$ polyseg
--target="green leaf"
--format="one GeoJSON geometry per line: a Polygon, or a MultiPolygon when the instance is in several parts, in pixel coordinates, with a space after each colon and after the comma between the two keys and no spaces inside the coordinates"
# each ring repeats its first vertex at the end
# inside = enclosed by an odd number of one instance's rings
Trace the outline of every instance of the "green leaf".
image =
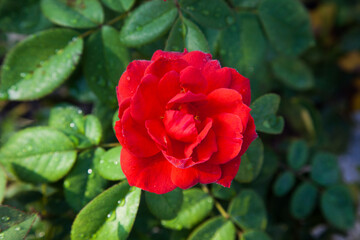
{"type": "Polygon", "coordinates": [[[120,32],[120,38],[121,42],[127,46],[134,47],[142,45],[149,43],[153,41],[162,35],[172,26],[175,19],[177,15],[177,10],[173,2],[169,1],[165,2],[161,0],[154,0],[145,3],[141,5],[131,13],[131,15],[126,19],[123,27],[120,32]]]}
{"type": "Polygon", "coordinates": [[[313,45],[314,41],[311,28],[309,16],[302,3],[296,0],[263,0],[258,9],[260,18],[262,22],[270,42],[277,51],[290,56],[296,56],[300,54],[309,47],[313,45]]]}
{"type": "Polygon", "coordinates": [[[304,166],[308,158],[309,152],[309,148],[307,145],[306,141],[302,140],[297,140],[292,142],[289,148],[287,156],[287,161],[291,168],[297,170],[304,166]]]}
{"type": "MultiPolygon", "coordinates": [[[[85,120],[81,109],[70,105],[62,105],[64,106],[59,106],[51,109],[49,119],[49,126],[60,130],[68,136],[73,142],[77,148],[82,149],[90,147],[96,143],[90,139],[85,136],[85,120]]],[[[89,130],[89,124],[88,126],[88,132],[89,130]]]]}
{"type": "Polygon", "coordinates": [[[200,222],[209,214],[212,209],[214,204],[213,200],[210,196],[199,189],[191,189],[183,191],[184,196],[182,204],[180,209],[177,215],[174,219],[168,220],[161,220],[162,225],[168,228],[179,230],[184,229],[182,228],[190,229],[194,226],[200,222]]]}
{"type": "Polygon", "coordinates": [[[141,191],[140,189],[133,187],[129,187],[128,182],[123,182],[108,189],[96,197],[96,198],[83,208],[77,216],[72,226],[71,235],[71,240],[80,240],[84,239],[101,240],[106,239],[119,240],[126,239],[132,228],[137,212],[139,206],[141,191]]]}
{"type": "Polygon", "coordinates": [[[263,63],[265,58],[267,43],[258,18],[255,14],[245,12],[236,15],[236,22],[232,25],[223,31],[220,41],[220,56],[223,64],[237,69],[243,75],[247,76],[256,72],[258,67],[263,67],[263,63]]]}
{"type": "Polygon", "coordinates": [[[102,101],[116,106],[116,97],[115,90],[121,76],[129,62],[129,55],[128,51],[120,42],[118,32],[117,30],[109,26],[103,26],[100,31],[98,31],[91,35],[86,43],[86,50],[84,56],[84,74],[90,88],[96,95],[102,101]],[[98,56],[95,59],[94,56],[98,56]]]}
{"type": "Polygon", "coordinates": [[[329,153],[321,152],[315,155],[312,162],[311,174],[311,178],[316,182],[324,186],[328,186],[339,182],[340,178],[340,170],[338,164],[338,162],[337,157],[329,153]]]}
{"type": "Polygon", "coordinates": [[[177,20],[171,30],[168,38],[166,43],[165,50],[168,51],[183,51],[185,47],[189,51],[193,51],[197,50],[205,52],[209,52],[209,48],[208,43],[204,35],[198,27],[192,22],[182,17],[177,20]]]}
{"type": "Polygon", "coordinates": [[[6,173],[3,169],[1,165],[0,166],[0,204],[1,204],[4,198],[6,187],[7,181],[7,177],[6,173]]]}
{"type": "Polygon", "coordinates": [[[260,2],[262,1],[260,0],[232,0],[234,3],[234,5],[242,8],[256,8],[258,7],[260,2]]]}
{"type": "Polygon", "coordinates": [[[104,154],[102,155],[98,169],[101,176],[106,179],[108,180],[115,181],[125,179],[125,176],[121,168],[120,159],[120,155],[122,147],[120,146],[121,147],[116,147],[109,150],[104,154]]]}
{"type": "Polygon", "coordinates": [[[285,172],[284,172],[277,177],[273,186],[273,191],[275,195],[280,197],[285,195],[291,190],[295,183],[295,178],[294,174],[288,171],[287,171],[285,172]]]}
{"type": "Polygon", "coordinates": [[[77,37],[77,33],[71,30],[65,29],[53,29],[38,33],[29,37],[16,46],[7,56],[4,61],[1,71],[1,78],[0,95],[5,95],[11,100],[31,100],[40,98],[50,93],[63,83],[70,75],[74,71],[77,64],[79,62],[83,47],[83,40],[77,37]]]}
{"type": "Polygon", "coordinates": [[[54,182],[65,176],[70,170],[75,162],[76,156],[74,145],[69,138],[60,131],[47,127],[31,127],[14,134],[4,146],[0,150],[1,162],[10,165],[13,172],[23,181],[36,182],[54,182]]]}
{"type": "Polygon", "coordinates": [[[273,70],[276,77],[284,84],[290,88],[297,90],[308,90],[314,86],[314,78],[311,69],[302,61],[300,59],[283,57],[279,57],[271,61],[273,70]]]}
{"type": "Polygon", "coordinates": [[[59,130],[65,130],[65,131],[70,129],[77,132],[82,133],[86,132],[85,131],[85,127],[83,113],[81,109],[80,108],[69,105],[65,105],[61,106],[58,106],[51,109],[48,124],[51,127],[55,128],[59,130]]]}
{"type": "Polygon", "coordinates": [[[314,209],[316,202],[317,194],[317,190],[315,186],[310,183],[306,182],[303,183],[297,187],[291,198],[290,208],[292,216],[297,219],[301,219],[305,218],[311,214],[314,209]]]}
{"type": "Polygon", "coordinates": [[[78,157],[78,159],[75,165],[67,176],[64,181],[64,188],[65,198],[68,203],[71,207],[77,211],[79,211],[89,202],[95,197],[103,191],[105,186],[106,182],[99,174],[97,169],[101,158],[105,151],[100,148],[95,149],[97,150],[88,150],[81,153],[78,157]]]}
{"type": "Polygon", "coordinates": [[[241,236],[241,239],[239,240],[271,240],[271,238],[264,232],[256,230],[245,231],[241,236]]]}
{"type": "Polygon", "coordinates": [[[279,107],[280,103],[280,95],[269,93],[271,94],[266,94],[260,97],[254,101],[251,105],[251,110],[252,108],[251,114],[255,120],[256,130],[262,132],[272,134],[278,134],[282,132],[284,127],[284,121],[283,117],[275,115],[279,107]]]}
{"type": "Polygon", "coordinates": [[[1,232],[0,235],[0,239],[14,239],[12,240],[21,239],[25,239],[25,238],[33,224],[37,218],[37,214],[27,214],[14,208],[5,206],[0,206],[0,228],[1,232]]]}
{"type": "Polygon", "coordinates": [[[224,28],[230,24],[232,24],[234,21],[231,10],[225,2],[221,0],[209,0],[205,1],[191,0],[181,0],[180,3],[181,8],[200,24],[207,27],[214,28],[224,28]]]}
{"type": "Polygon", "coordinates": [[[41,0],[41,7],[44,14],[49,20],[56,24],[67,27],[78,28],[92,28],[98,26],[104,22],[104,15],[102,7],[98,0],[75,1],[55,0],[41,0]]]}
{"type": "Polygon", "coordinates": [[[136,0],[102,0],[103,3],[108,7],[113,10],[121,13],[130,10],[133,5],[134,5],[135,1],[136,0]]]}
{"type": "Polygon", "coordinates": [[[236,195],[236,191],[235,184],[233,181],[230,188],[226,188],[218,184],[212,184],[211,187],[211,191],[213,196],[219,199],[225,200],[229,200],[235,196],[236,195]]]}
{"type": "Polygon", "coordinates": [[[334,226],[342,230],[347,230],[353,227],[356,218],[355,214],[355,210],[349,190],[344,186],[340,185],[336,185],[329,188],[322,194],[321,199],[321,209],[323,214],[329,223],[334,226]]]}
{"type": "Polygon", "coordinates": [[[5,3],[4,10],[0,12],[0,29],[4,32],[13,32],[27,34],[31,34],[43,30],[52,26],[52,23],[47,20],[41,11],[40,4],[39,0],[24,0],[20,1],[6,0],[1,0],[5,3]]]}
{"type": "Polygon", "coordinates": [[[254,141],[253,141],[249,147],[246,152],[241,158],[241,163],[237,174],[235,177],[236,180],[242,183],[247,183],[253,181],[259,174],[262,167],[264,156],[264,149],[263,144],[260,138],[258,138],[254,141]]]}
{"type": "Polygon", "coordinates": [[[176,217],[179,211],[183,201],[183,193],[181,189],[178,188],[170,192],[163,194],[157,194],[149,192],[145,192],[145,197],[147,205],[149,209],[152,214],[160,219],[168,220],[176,217]]]}
{"type": "Polygon", "coordinates": [[[97,145],[100,143],[102,136],[102,126],[98,118],[94,115],[87,115],[84,120],[85,129],[83,130],[85,131],[84,133],[87,138],[95,145],[97,145]]]}
{"type": "Polygon", "coordinates": [[[265,229],[267,224],[266,210],[263,201],[259,195],[254,191],[249,189],[245,189],[240,192],[230,203],[228,210],[228,212],[239,227],[245,230],[254,229],[265,229]]]}
{"type": "Polygon", "coordinates": [[[211,219],[202,224],[193,231],[190,235],[188,239],[189,240],[202,240],[206,239],[209,240],[235,240],[236,229],[232,222],[229,220],[224,219],[224,218],[220,216],[211,219]]]}

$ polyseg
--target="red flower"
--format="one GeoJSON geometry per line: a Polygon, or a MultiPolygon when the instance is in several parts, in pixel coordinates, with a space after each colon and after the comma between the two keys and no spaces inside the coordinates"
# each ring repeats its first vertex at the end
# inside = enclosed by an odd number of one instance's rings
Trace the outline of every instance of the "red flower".
{"type": "Polygon", "coordinates": [[[239,168],[241,155],[245,152],[250,144],[257,136],[253,119],[250,115],[250,87],[249,80],[241,75],[233,68],[222,68],[217,60],[211,60],[211,55],[198,51],[180,53],[176,52],[166,52],[159,50],[154,53],[151,61],[137,60],[131,62],[121,77],[117,89],[117,94],[119,105],[119,119],[115,126],[116,135],[123,148],[121,154],[121,167],[128,180],[129,184],[154,193],[161,194],[171,191],[177,187],[187,189],[198,183],[206,184],[215,182],[224,186],[229,187],[239,168]]]}

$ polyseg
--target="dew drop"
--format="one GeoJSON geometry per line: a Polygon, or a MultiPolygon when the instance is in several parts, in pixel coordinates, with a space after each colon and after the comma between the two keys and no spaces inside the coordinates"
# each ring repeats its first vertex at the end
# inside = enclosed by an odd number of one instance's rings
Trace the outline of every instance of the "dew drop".
{"type": "Polygon", "coordinates": [[[5,222],[10,220],[10,217],[6,216],[4,216],[0,219],[5,222]]]}
{"type": "Polygon", "coordinates": [[[70,123],[70,127],[73,128],[75,127],[75,123],[71,122],[73,123],[70,123]]]}
{"type": "Polygon", "coordinates": [[[104,160],[100,160],[100,164],[103,164],[104,162],[104,160]]]}
{"type": "Polygon", "coordinates": [[[92,174],[93,170],[92,169],[88,169],[87,172],[88,174],[92,174]]]}
{"type": "Polygon", "coordinates": [[[22,229],[20,227],[16,227],[15,230],[16,231],[20,231],[22,229]]]}
{"type": "Polygon", "coordinates": [[[126,78],[129,82],[130,80],[130,78],[129,76],[126,78]]]}

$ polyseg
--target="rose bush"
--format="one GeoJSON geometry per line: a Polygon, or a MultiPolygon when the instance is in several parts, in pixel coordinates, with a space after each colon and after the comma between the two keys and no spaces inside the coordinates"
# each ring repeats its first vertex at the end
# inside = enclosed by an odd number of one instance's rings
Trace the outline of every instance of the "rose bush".
{"type": "Polygon", "coordinates": [[[234,69],[226,67],[222,68],[217,60],[213,60],[211,55],[200,51],[168,52],[157,50],[150,61],[136,60],[130,63],[120,79],[117,89],[117,94],[119,105],[119,120],[115,126],[116,135],[123,148],[121,154],[121,167],[128,180],[129,184],[154,193],[161,194],[171,191],[177,187],[184,189],[191,187],[198,183],[206,184],[215,182],[229,188],[237,172],[241,161],[241,156],[256,137],[254,121],[250,114],[249,106],[251,97],[249,80],[241,75],[234,69]]]}

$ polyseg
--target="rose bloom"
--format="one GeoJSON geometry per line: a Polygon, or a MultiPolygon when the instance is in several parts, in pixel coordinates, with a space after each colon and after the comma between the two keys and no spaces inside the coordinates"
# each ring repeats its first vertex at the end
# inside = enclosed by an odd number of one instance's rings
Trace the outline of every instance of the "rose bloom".
{"type": "Polygon", "coordinates": [[[241,75],[234,69],[225,67],[221,68],[219,61],[212,59],[211,55],[200,51],[168,52],[157,50],[150,61],[136,60],[130,63],[120,79],[117,88],[117,96],[119,104],[119,120],[115,126],[116,136],[123,147],[121,153],[121,167],[131,186],[135,186],[147,191],[162,194],[173,190],[177,187],[187,189],[198,183],[207,184],[215,182],[229,188],[239,168],[241,157],[247,149],[250,144],[257,136],[253,119],[250,114],[249,106],[251,97],[249,80],[241,75]]]}

